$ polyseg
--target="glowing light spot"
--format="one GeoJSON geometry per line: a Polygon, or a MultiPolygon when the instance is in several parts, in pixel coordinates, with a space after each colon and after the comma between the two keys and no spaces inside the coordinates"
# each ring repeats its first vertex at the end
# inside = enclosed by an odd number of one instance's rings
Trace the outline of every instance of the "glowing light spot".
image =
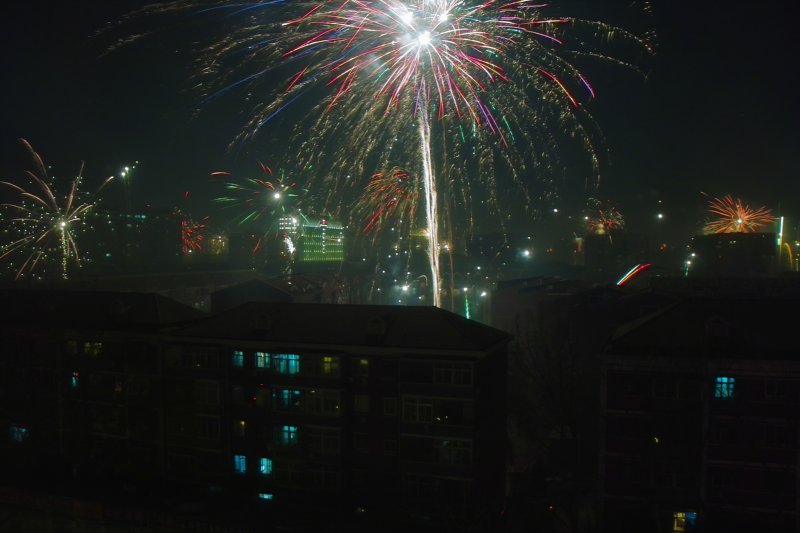
{"type": "Polygon", "coordinates": [[[420,33],[417,38],[418,42],[421,47],[425,47],[429,45],[431,42],[431,36],[430,32],[426,31],[425,31],[421,33],[420,33]]]}

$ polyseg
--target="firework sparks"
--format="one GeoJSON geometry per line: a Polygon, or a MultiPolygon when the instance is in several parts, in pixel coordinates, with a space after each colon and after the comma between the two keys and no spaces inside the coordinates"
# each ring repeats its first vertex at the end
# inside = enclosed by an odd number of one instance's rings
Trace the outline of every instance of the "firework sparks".
{"type": "MultiPolygon", "coordinates": [[[[294,202],[306,191],[298,186],[297,182],[289,179],[281,172],[279,176],[275,177],[271,168],[263,164],[259,164],[264,177],[243,179],[242,182],[228,181],[225,186],[230,195],[215,199],[224,209],[232,208],[241,210],[241,214],[236,217],[237,224],[244,224],[257,221],[263,217],[272,217],[289,212],[293,206],[294,202]]],[[[224,172],[213,172],[212,177],[230,177],[230,173],[224,172]]]]}
{"type": "Polygon", "coordinates": [[[704,234],[725,233],[752,233],[769,224],[774,222],[775,218],[769,209],[762,207],[755,209],[745,203],[740,199],[727,195],[721,198],[710,198],[708,206],[708,213],[714,218],[703,227],[704,234]]]}
{"type": "Polygon", "coordinates": [[[373,175],[355,206],[356,210],[363,219],[363,231],[365,235],[372,235],[376,238],[388,224],[411,227],[414,223],[417,205],[419,198],[419,182],[400,167],[395,167],[387,172],[378,172],[373,175]]]}
{"type": "MultiPolygon", "coordinates": [[[[17,270],[16,278],[21,277],[25,271],[32,272],[43,262],[54,256],[59,258],[62,278],[67,279],[70,260],[80,264],[80,256],[74,233],[75,225],[80,222],[83,215],[96,204],[78,189],[83,178],[83,163],[65,195],[61,196],[54,187],[43,160],[27,141],[22,138],[21,142],[30,155],[34,164],[34,169],[25,172],[26,179],[21,183],[14,183],[7,181],[0,181],[0,185],[10,189],[17,198],[15,202],[1,205],[10,214],[6,220],[14,237],[11,242],[0,246],[0,259],[8,258],[17,254],[27,254],[26,258],[17,270]]],[[[113,179],[113,175],[104,181],[100,189],[113,179]]]]}
{"type": "Polygon", "coordinates": [[[325,169],[314,189],[320,207],[338,214],[363,190],[363,179],[399,160],[408,168],[416,161],[424,192],[434,304],[438,304],[438,239],[441,224],[445,235],[474,230],[473,208],[486,209],[505,225],[514,204],[515,214],[529,216],[535,201],[553,197],[554,178],[560,170],[557,158],[559,144],[578,142],[588,154],[595,180],[599,180],[599,153],[597,128],[583,104],[595,97],[595,90],[574,64],[576,58],[600,59],[635,68],[629,60],[605,56],[603,49],[610,39],[634,43],[637,50],[652,51],[649,36],[641,37],[612,26],[548,14],[548,6],[535,0],[347,0],[294,1],[290,2],[261,2],[248,7],[228,2],[164,3],[145,12],[168,14],[199,7],[201,13],[228,13],[225,35],[207,45],[198,65],[196,82],[208,100],[247,87],[248,96],[259,82],[270,83],[283,75],[287,81],[280,92],[263,99],[247,99],[254,104],[239,139],[245,139],[285,116],[288,108],[301,106],[308,111],[303,118],[293,118],[289,135],[294,167],[313,172],[325,169]],[[587,29],[579,39],[566,39],[567,30],[587,29]],[[535,174],[539,188],[535,195],[528,186],[535,174]],[[452,219],[459,213],[466,222],[455,228],[452,219]],[[508,181],[498,187],[497,178],[508,181]],[[472,198],[482,198],[474,207],[472,198]]]}
{"type": "Polygon", "coordinates": [[[613,206],[608,207],[604,207],[601,201],[593,201],[593,211],[590,215],[586,216],[587,229],[593,233],[600,235],[608,233],[612,231],[625,229],[625,220],[623,215],[613,206]]]}

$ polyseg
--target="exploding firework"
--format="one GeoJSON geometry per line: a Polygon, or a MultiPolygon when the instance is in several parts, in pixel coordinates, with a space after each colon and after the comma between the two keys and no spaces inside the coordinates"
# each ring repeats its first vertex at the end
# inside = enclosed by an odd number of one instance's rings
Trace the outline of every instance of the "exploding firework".
{"type": "Polygon", "coordinates": [[[420,189],[418,181],[398,166],[387,172],[381,172],[374,174],[365,188],[363,194],[356,204],[356,211],[361,219],[364,235],[372,235],[374,240],[383,230],[386,226],[399,227],[402,233],[404,227],[411,228],[415,222],[415,218],[420,189]]]}
{"type": "MultiPolygon", "coordinates": [[[[67,279],[70,260],[80,265],[80,256],[74,233],[75,226],[81,221],[81,217],[95,205],[88,195],[82,193],[79,188],[83,179],[83,163],[65,195],[60,195],[55,188],[42,158],[25,139],[20,140],[32,159],[35,169],[24,172],[26,179],[19,183],[0,180],[0,184],[11,190],[16,197],[14,202],[1,204],[8,215],[5,221],[13,237],[10,242],[0,246],[0,260],[20,254],[26,257],[16,272],[17,280],[25,271],[32,272],[41,264],[57,257],[60,263],[61,277],[67,279]]],[[[101,189],[114,177],[109,177],[101,185],[101,189]]]]}
{"type": "Polygon", "coordinates": [[[595,91],[575,64],[585,59],[604,59],[620,65],[633,66],[627,59],[603,53],[611,40],[633,43],[637,50],[651,51],[650,39],[611,26],[552,14],[548,5],[534,0],[326,0],[322,1],[264,2],[248,5],[226,2],[164,3],[145,12],[167,14],[195,8],[198,13],[227,13],[224,35],[208,44],[198,63],[196,86],[204,88],[207,101],[235,90],[245,90],[253,107],[239,139],[251,137],[264,127],[291,115],[290,140],[296,167],[308,171],[325,169],[314,200],[337,215],[362,193],[365,178],[399,160],[408,169],[416,163],[423,191],[434,304],[438,304],[438,234],[473,231],[475,207],[487,211],[504,225],[513,208],[528,216],[535,203],[552,197],[559,171],[558,145],[575,141],[586,151],[596,181],[599,177],[599,136],[584,103],[594,97],[595,91]],[[258,83],[270,84],[264,98],[251,98],[258,83]],[[298,107],[309,112],[302,118],[284,111],[298,107]],[[274,92],[274,79],[286,79],[279,92],[274,92]],[[452,220],[464,220],[455,229],[452,220]],[[531,181],[540,186],[532,193],[531,181]]]}
{"type": "MultiPolygon", "coordinates": [[[[281,170],[279,177],[274,177],[272,169],[264,164],[259,164],[264,177],[256,178],[246,178],[240,182],[230,181],[225,184],[229,195],[214,199],[225,209],[236,209],[240,211],[235,220],[239,224],[245,224],[249,222],[255,222],[263,218],[272,218],[269,223],[273,224],[276,216],[290,212],[296,200],[307,191],[298,186],[297,182],[288,179],[281,170]]],[[[224,172],[213,172],[212,177],[230,177],[230,173],[224,172]]]]}
{"type": "Polygon", "coordinates": [[[708,206],[708,212],[714,218],[703,227],[704,234],[725,233],[753,233],[776,220],[770,210],[763,206],[757,209],[753,209],[738,198],[734,199],[730,194],[720,198],[710,198],[708,206]]]}
{"type": "Polygon", "coordinates": [[[592,213],[586,216],[587,228],[590,232],[600,235],[608,233],[611,231],[624,229],[625,225],[625,221],[623,216],[614,206],[604,207],[602,202],[593,199],[590,203],[593,205],[592,213]]]}

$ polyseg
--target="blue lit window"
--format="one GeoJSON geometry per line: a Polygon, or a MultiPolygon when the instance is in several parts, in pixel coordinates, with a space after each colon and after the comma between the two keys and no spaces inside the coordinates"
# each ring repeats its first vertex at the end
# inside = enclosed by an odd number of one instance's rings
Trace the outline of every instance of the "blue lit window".
{"type": "Polygon", "coordinates": [[[29,438],[29,432],[27,428],[22,426],[10,425],[10,436],[12,441],[17,442],[23,442],[29,438]]]}
{"type": "Polygon", "coordinates": [[[75,371],[71,373],[70,380],[70,384],[71,388],[75,389],[79,387],[80,376],[79,372],[75,371]]]}
{"type": "Polygon", "coordinates": [[[715,383],[714,396],[716,398],[732,398],[734,395],[734,391],[735,379],[732,377],[723,377],[719,376],[721,377],[716,377],[715,383]]]}
{"type": "Polygon", "coordinates": [[[243,351],[235,350],[232,355],[232,363],[233,367],[238,368],[242,368],[244,365],[244,355],[243,351]]]}
{"type": "Polygon", "coordinates": [[[262,475],[268,475],[272,473],[272,469],[273,467],[271,459],[261,457],[259,461],[259,473],[262,475]]]}
{"type": "Polygon", "coordinates": [[[296,445],[298,438],[298,430],[297,426],[285,425],[281,427],[279,435],[279,440],[280,444],[285,445],[296,445]]]}
{"type": "Polygon", "coordinates": [[[239,474],[245,474],[247,469],[246,466],[246,457],[243,455],[234,455],[233,460],[234,458],[234,471],[239,474]]]}
{"type": "Polygon", "coordinates": [[[273,500],[273,494],[271,493],[259,493],[258,496],[259,499],[266,500],[273,500]]]}
{"type": "Polygon", "coordinates": [[[272,354],[272,363],[275,369],[278,374],[292,375],[300,373],[300,356],[296,354],[272,354]]]}
{"type": "Polygon", "coordinates": [[[270,364],[270,354],[263,352],[255,352],[255,362],[256,368],[264,369],[265,368],[269,368],[270,364]]]}

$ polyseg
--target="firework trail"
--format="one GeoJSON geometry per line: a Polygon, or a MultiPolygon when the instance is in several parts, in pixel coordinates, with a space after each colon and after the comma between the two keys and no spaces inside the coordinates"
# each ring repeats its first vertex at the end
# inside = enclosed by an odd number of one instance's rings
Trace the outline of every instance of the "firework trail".
{"type": "MultiPolygon", "coordinates": [[[[281,169],[279,176],[275,177],[271,168],[260,163],[260,167],[263,177],[255,178],[246,178],[240,182],[234,181],[229,181],[224,185],[230,194],[214,199],[225,209],[237,209],[242,212],[235,218],[236,223],[243,224],[256,221],[263,217],[273,217],[290,212],[295,201],[307,191],[299,187],[297,182],[288,179],[281,169]]],[[[213,172],[211,177],[223,177],[228,178],[232,175],[227,172],[213,172]]]]}
{"type": "Polygon", "coordinates": [[[438,239],[441,221],[447,234],[455,233],[452,220],[440,221],[438,201],[444,203],[449,217],[464,216],[458,231],[470,232],[475,228],[474,208],[485,209],[503,223],[511,216],[511,202],[520,198],[515,215],[535,215],[534,202],[547,202],[554,196],[555,178],[562,171],[557,156],[559,144],[577,142],[588,154],[594,182],[599,181],[599,133],[583,103],[595,97],[595,90],[575,65],[578,61],[598,59],[636,69],[632,60],[606,55],[603,50],[611,40],[633,44],[637,52],[652,53],[650,35],[641,36],[609,25],[551,14],[548,5],[534,0],[296,0],[246,4],[226,2],[171,2],[144,9],[144,14],[212,14],[225,14],[225,34],[206,45],[197,64],[196,82],[207,102],[233,91],[246,92],[253,107],[238,140],[248,139],[267,126],[288,119],[287,109],[303,108],[304,118],[291,117],[290,143],[296,168],[315,173],[325,186],[314,186],[316,203],[337,215],[360,194],[364,179],[393,161],[407,162],[416,153],[424,191],[432,278],[438,279],[438,239]],[[540,190],[536,199],[528,184],[535,169],[540,190]],[[286,80],[278,93],[274,88],[274,79],[286,80]],[[434,156],[433,146],[442,146],[438,161],[434,156]],[[582,37],[571,39],[566,35],[573,30],[582,37]]]}
{"type": "Polygon", "coordinates": [[[704,226],[703,230],[705,234],[734,233],[740,232],[745,233],[753,233],[776,220],[771,211],[765,207],[754,209],[740,199],[727,195],[721,198],[709,198],[708,211],[713,219],[704,226]]]}
{"type": "MultiPolygon", "coordinates": [[[[26,180],[21,183],[14,183],[7,181],[0,181],[0,185],[9,189],[16,197],[16,202],[0,204],[9,215],[6,221],[15,236],[12,241],[0,246],[0,260],[10,257],[19,252],[28,255],[15,275],[18,280],[25,271],[32,272],[43,259],[48,259],[53,253],[60,257],[61,277],[67,279],[70,258],[80,265],[80,255],[73,231],[73,226],[80,221],[82,216],[96,204],[87,197],[80,199],[83,195],[79,189],[83,176],[83,162],[66,195],[60,196],[54,188],[41,156],[34,150],[28,141],[21,139],[23,145],[30,155],[35,169],[25,171],[26,180]]],[[[105,180],[98,191],[113,179],[113,175],[105,180]]]]}
{"type": "Polygon", "coordinates": [[[591,214],[586,217],[587,229],[593,233],[598,234],[605,234],[613,230],[622,230],[625,226],[625,220],[623,215],[613,206],[605,207],[600,200],[590,199],[592,210],[591,214]]]}

